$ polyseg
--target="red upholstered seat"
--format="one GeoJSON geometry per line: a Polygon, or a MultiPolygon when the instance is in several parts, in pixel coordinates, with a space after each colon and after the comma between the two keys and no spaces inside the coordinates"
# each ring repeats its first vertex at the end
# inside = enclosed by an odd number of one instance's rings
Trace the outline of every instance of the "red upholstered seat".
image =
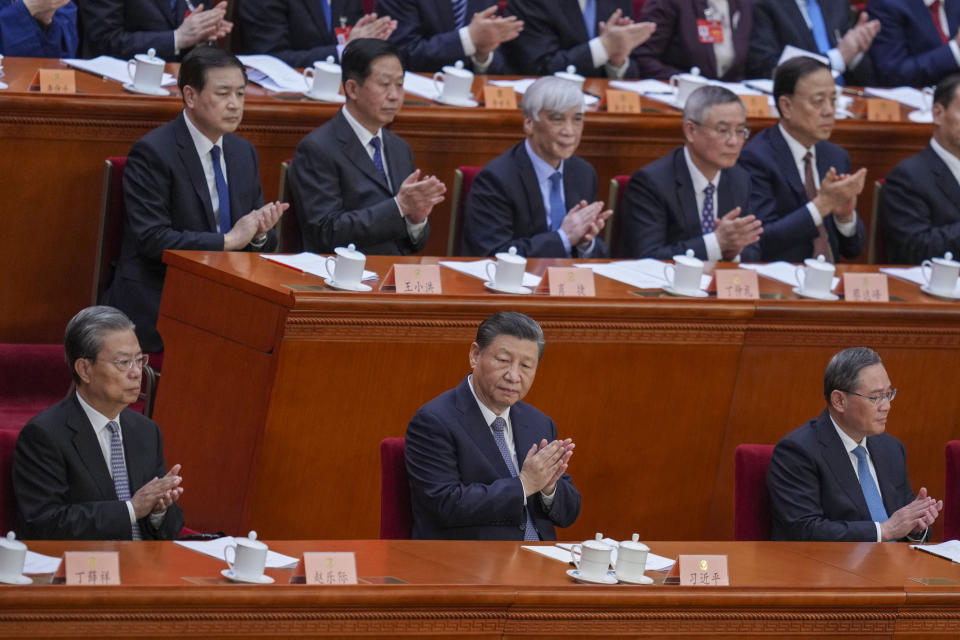
{"type": "Polygon", "coordinates": [[[448,256],[462,255],[462,230],[466,200],[473,182],[477,175],[483,168],[479,166],[465,166],[458,167],[455,171],[454,183],[451,206],[450,230],[448,240],[448,256]]]}
{"type": "Polygon", "coordinates": [[[16,511],[11,474],[14,449],[19,431],[8,429],[0,429],[0,536],[15,528],[16,520],[16,511]]]}
{"type": "Polygon", "coordinates": [[[735,449],[735,494],[734,539],[740,541],[770,540],[771,520],[766,480],[766,474],[775,445],[741,444],[735,449]]]}
{"type": "Polygon", "coordinates": [[[381,464],[381,510],[380,539],[410,539],[412,528],[412,517],[409,484],[405,464],[405,438],[396,437],[383,439],[380,444],[381,464]]]}
{"type": "Polygon", "coordinates": [[[947,443],[945,453],[946,460],[945,473],[944,510],[943,516],[944,530],[944,540],[960,539],[960,440],[952,440],[947,443]]]}
{"type": "Polygon", "coordinates": [[[0,344],[0,429],[11,429],[18,432],[31,417],[65,397],[71,385],[71,378],[65,359],[63,346],[55,344],[0,344]]]}
{"type": "Polygon", "coordinates": [[[639,21],[641,14],[642,9],[646,1],[647,0],[633,0],[633,18],[639,21]]]}

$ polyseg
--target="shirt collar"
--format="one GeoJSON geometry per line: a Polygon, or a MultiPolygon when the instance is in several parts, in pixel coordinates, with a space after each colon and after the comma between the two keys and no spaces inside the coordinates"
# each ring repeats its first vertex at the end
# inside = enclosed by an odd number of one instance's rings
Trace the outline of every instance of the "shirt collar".
{"type": "Polygon", "coordinates": [[[535,173],[537,177],[538,183],[545,183],[552,175],[559,171],[563,177],[564,170],[564,165],[565,161],[561,160],[559,168],[555,169],[538,155],[534,150],[528,139],[524,142],[526,151],[532,163],[535,173]]]}
{"type": "Polygon", "coordinates": [[[691,177],[694,191],[697,194],[703,193],[708,184],[713,184],[715,190],[718,186],[722,171],[717,171],[713,180],[707,180],[697,167],[693,161],[688,149],[685,145],[683,151],[687,167],[691,177]]]}
{"type": "Polygon", "coordinates": [[[374,135],[357,120],[353,116],[348,109],[344,106],[341,111],[353,131],[358,138],[365,150],[369,145],[370,141],[375,137],[380,139],[382,149],[382,128],[378,129],[374,135]]]}
{"type": "Polygon", "coordinates": [[[923,0],[924,3],[927,8],[928,8],[933,4],[934,0],[923,0]]]}
{"type": "MultiPolygon", "coordinates": [[[[477,396],[472,383],[472,374],[468,376],[468,385],[474,398],[475,399],[487,425],[489,427],[498,416],[483,403],[477,396]]],[[[509,423],[509,419],[510,407],[507,407],[499,416],[509,423]]]]}
{"type": "Polygon", "coordinates": [[[930,145],[939,158],[946,164],[948,168],[960,183],[960,159],[946,149],[938,142],[933,138],[931,138],[930,145]]]}
{"type": "Polygon", "coordinates": [[[865,436],[859,444],[842,430],[832,415],[830,413],[830,419],[838,434],[848,454],[852,453],[856,447],[862,445],[866,448],[866,438],[865,436]]]}
{"type": "Polygon", "coordinates": [[[786,142],[790,150],[796,164],[800,165],[804,162],[804,158],[808,152],[811,153],[811,162],[816,166],[816,156],[815,145],[808,148],[804,146],[791,135],[787,131],[783,126],[782,123],[778,123],[778,127],[786,142]]]}
{"type": "Polygon", "coordinates": [[[183,113],[186,125],[198,154],[202,158],[208,155],[214,146],[219,147],[222,154],[222,145],[223,137],[221,136],[215,143],[211,141],[193,124],[185,109],[183,113]]]}
{"type": "MultiPolygon", "coordinates": [[[[76,396],[79,402],[94,430],[95,434],[99,437],[99,434],[104,430],[111,419],[99,412],[86,402],[77,391],[76,396]]],[[[119,415],[111,420],[119,424],[119,415]]]]}

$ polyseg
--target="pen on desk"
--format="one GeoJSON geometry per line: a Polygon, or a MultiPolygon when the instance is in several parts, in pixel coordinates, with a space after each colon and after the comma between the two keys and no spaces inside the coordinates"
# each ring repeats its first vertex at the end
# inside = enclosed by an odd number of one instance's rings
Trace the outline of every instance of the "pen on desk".
{"type": "Polygon", "coordinates": [[[850,95],[860,97],[865,97],[866,95],[864,91],[853,89],[847,87],[843,87],[841,92],[846,95],[850,95]]]}

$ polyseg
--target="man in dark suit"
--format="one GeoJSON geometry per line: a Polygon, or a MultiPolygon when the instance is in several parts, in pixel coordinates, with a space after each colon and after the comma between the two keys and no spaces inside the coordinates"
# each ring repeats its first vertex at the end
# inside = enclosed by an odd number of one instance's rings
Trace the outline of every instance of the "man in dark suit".
{"type": "Polygon", "coordinates": [[[131,148],[124,173],[124,202],[126,211],[123,242],[114,280],[105,297],[108,303],[124,311],[135,321],[141,345],[149,352],[162,351],[162,342],[155,329],[165,271],[161,253],[166,249],[224,251],[239,250],[274,251],[278,240],[273,228],[287,204],[275,203],[264,205],[255,148],[249,142],[232,134],[242,120],[246,77],[243,65],[233,56],[218,48],[200,47],[187,56],[180,69],[179,82],[185,109],[175,120],[148,133],[131,148]]]}
{"type": "Polygon", "coordinates": [[[405,461],[410,480],[414,539],[556,540],[555,526],[568,527],[579,516],[581,497],[566,471],[574,446],[570,439],[558,440],[556,424],[546,415],[521,400],[531,388],[545,343],[538,323],[517,312],[497,312],[482,321],[469,353],[472,372],[459,385],[422,406],[410,421],[406,434],[405,461]]]}
{"type": "Polygon", "coordinates": [[[0,55],[23,57],[73,58],[78,44],[77,23],[77,7],[69,0],[0,0],[0,55]]]}
{"type": "Polygon", "coordinates": [[[751,211],[762,221],[764,230],[761,240],[762,260],[799,262],[807,258],[823,255],[832,262],[840,256],[853,259],[861,254],[865,241],[865,229],[855,210],[856,199],[863,189],[867,169],[850,174],[850,162],[847,151],[828,141],[835,123],[835,88],[829,67],[809,57],[799,57],[787,61],[777,69],[774,79],[774,96],[781,119],[778,125],[767,128],[749,142],[740,157],[740,164],[752,175],[751,211]]]}
{"type": "Polygon", "coordinates": [[[527,138],[487,164],[474,180],[464,210],[462,254],[486,257],[515,246],[519,254],[529,257],[564,257],[603,258],[609,255],[606,245],[598,235],[611,211],[603,211],[603,201],[594,201],[597,191],[597,174],[589,163],[573,155],[579,144],[583,128],[583,96],[578,87],[566,80],[554,77],[543,77],[529,87],[522,100],[524,131],[527,138]]]}
{"type": "Polygon", "coordinates": [[[943,79],[935,89],[933,109],[933,135],[928,146],[919,153],[900,162],[888,176],[881,192],[880,208],[881,226],[886,235],[887,262],[898,264],[916,264],[935,256],[941,256],[948,251],[960,257],[960,99],[956,95],[960,80],[960,74],[953,74],[943,79]]]}
{"type": "Polygon", "coordinates": [[[871,49],[871,57],[877,72],[877,81],[884,86],[899,86],[903,85],[921,87],[935,84],[946,75],[960,70],[960,0],[870,0],[867,4],[868,13],[882,24],[882,29],[871,49]]]}
{"type": "Polygon", "coordinates": [[[824,396],[828,405],[819,416],[788,434],[776,446],[768,470],[767,479],[772,515],[772,536],[773,540],[875,542],[902,540],[923,541],[942,508],[942,502],[929,497],[924,487],[914,496],[908,479],[904,446],[899,440],[885,433],[887,418],[896,392],[878,355],[869,348],[857,347],[838,352],[831,360],[824,374],[824,396]]]}
{"type": "Polygon", "coordinates": [[[225,37],[232,29],[233,24],[225,19],[227,4],[225,0],[205,11],[203,3],[190,11],[186,0],[84,0],[80,6],[84,33],[82,54],[87,58],[104,55],[127,59],[153,48],[158,56],[168,61],[179,60],[195,45],[225,37]]]}
{"type": "Polygon", "coordinates": [[[751,178],[748,172],[735,164],[749,132],[746,123],[746,109],[737,95],[723,87],[704,86],[691,93],[684,106],[683,127],[686,144],[634,173],[627,186],[622,205],[620,238],[622,257],[669,259],[690,249],[702,260],[758,260],[760,255],[758,240],[763,230],[761,223],[754,215],[739,215],[749,204],[751,178]]]}
{"type": "Polygon", "coordinates": [[[157,425],[145,416],[125,408],[139,396],[142,369],[148,358],[141,350],[129,319],[115,308],[102,306],[83,309],[68,324],[65,335],[65,351],[77,391],[31,419],[19,434],[14,454],[12,476],[20,522],[19,537],[30,539],[173,539],[184,525],[183,514],[176,502],[182,494],[180,464],[166,470],[161,436],[157,425]]]}
{"type": "Polygon", "coordinates": [[[848,0],[754,0],[754,21],[747,64],[747,76],[751,78],[770,78],[785,46],[789,45],[824,56],[829,59],[832,70],[843,75],[847,84],[866,85],[873,83],[873,71],[870,59],[865,55],[880,30],[880,23],[876,20],[869,20],[867,14],[861,13],[855,22],[851,22],[850,4],[848,0]]]}
{"type": "Polygon", "coordinates": [[[239,4],[239,18],[244,44],[243,52],[247,54],[270,54],[295,67],[307,67],[319,60],[326,60],[330,55],[339,61],[344,47],[348,41],[361,38],[387,39],[396,27],[396,22],[387,16],[379,17],[375,14],[364,15],[362,0],[251,0],[239,4]],[[345,29],[349,26],[349,33],[336,34],[338,28],[345,29]]]}
{"type": "Polygon", "coordinates": [[[352,243],[366,254],[401,255],[414,253],[423,249],[429,235],[428,217],[434,206],[444,199],[445,185],[433,176],[422,177],[415,168],[412,150],[407,143],[385,128],[395,117],[403,103],[403,68],[397,51],[390,43],[374,39],[361,39],[350,42],[344,51],[342,69],[346,104],[332,119],[306,136],[297,147],[290,170],[290,180],[305,251],[332,252],[334,248],[352,243]]]}
{"type": "Polygon", "coordinates": [[[573,65],[578,74],[589,77],[628,78],[638,77],[637,67],[630,57],[631,52],[650,37],[656,26],[652,23],[635,23],[632,19],[632,0],[508,0],[506,11],[524,21],[524,29],[517,38],[505,46],[508,59],[517,72],[532,75],[549,75],[573,65]]]}
{"type": "Polygon", "coordinates": [[[665,79],[675,74],[690,72],[691,68],[698,67],[703,76],[732,82],[744,80],[753,18],[753,6],[751,0],[649,0],[643,5],[641,20],[656,23],[656,29],[649,39],[635,50],[634,57],[640,77],[665,79]],[[719,33],[698,29],[700,21],[707,21],[720,27],[719,33]]]}
{"type": "Polygon", "coordinates": [[[390,38],[400,51],[406,68],[412,71],[432,73],[461,60],[476,73],[504,75],[509,72],[502,53],[499,49],[500,45],[517,37],[524,25],[515,16],[505,17],[497,16],[498,0],[378,0],[376,7],[379,13],[389,15],[397,20],[398,26],[390,38]]]}

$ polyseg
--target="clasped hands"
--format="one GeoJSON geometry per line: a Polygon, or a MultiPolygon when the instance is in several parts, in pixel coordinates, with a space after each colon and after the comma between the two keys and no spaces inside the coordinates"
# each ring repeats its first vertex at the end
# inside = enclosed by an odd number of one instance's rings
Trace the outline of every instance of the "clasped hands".
{"type": "Polygon", "coordinates": [[[498,48],[500,44],[515,39],[523,29],[523,23],[515,16],[508,16],[504,17],[496,15],[499,7],[495,4],[485,10],[474,14],[467,28],[470,38],[476,49],[475,59],[485,62],[491,52],[498,48]]]}
{"type": "Polygon", "coordinates": [[[163,513],[171,505],[179,499],[183,492],[183,487],[181,486],[182,478],[179,474],[181,468],[181,464],[176,464],[162,477],[153,479],[144,485],[130,498],[134,509],[135,516],[138,520],[152,513],[163,513]]]}
{"type": "Polygon", "coordinates": [[[548,496],[554,493],[557,483],[567,468],[575,446],[570,438],[563,440],[556,440],[549,442],[543,438],[538,446],[535,442],[528,451],[519,474],[520,479],[527,497],[541,491],[548,496]]]}
{"type": "Polygon", "coordinates": [[[906,505],[892,514],[887,521],[880,524],[881,530],[881,537],[883,541],[899,540],[908,535],[916,535],[920,534],[935,522],[943,506],[943,502],[928,496],[926,487],[922,487],[918,493],[914,501],[906,505]]]}
{"type": "Polygon", "coordinates": [[[175,31],[175,41],[177,49],[185,49],[202,42],[217,40],[226,36],[233,29],[233,22],[226,20],[227,1],[223,0],[208,10],[204,10],[204,4],[200,4],[187,15],[182,23],[175,31]]]}
{"type": "Polygon", "coordinates": [[[638,46],[646,42],[656,29],[656,22],[635,22],[630,18],[623,15],[621,9],[616,9],[607,21],[601,21],[598,26],[598,32],[600,40],[609,58],[609,63],[615,67],[623,65],[632,51],[638,46]]]}
{"type": "Polygon", "coordinates": [[[276,201],[268,203],[262,207],[249,213],[237,220],[232,229],[224,235],[224,250],[227,251],[243,249],[255,238],[269,232],[276,224],[283,213],[289,208],[289,204],[276,201]]]}
{"type": "Polygon", "coordinates": [[[813,202],[822,216],[834,214],[838,222],[844,223],[852,221],[857,197],[864,189],[866,174],[866,168],[862,168],[853,174],[838,174],[832,166],[821,182],[820,190],[813,202]]]}
{"type": "Polygon", "coordinates": [[[432,175],[427,176],[421,180],[421,171],[417,169],[403,181],[397,195],[397,199],[402,215],[412,223],[418,224],[424,221],[429,215],[433,207],[443,201],[446,190],[445,184],[432,175]]]}
{"type": "Polygon", "coordinates": [[[598,201],[588,204],[585,200],[581,200],[578,204],[571,208],[562,221],[561,228],[571,245],[576,247],[582,251],[589,249],[591,243],[603,228],[607,219],[612,215],[612,210],[603,210],[604,202],[598,201]]]}

